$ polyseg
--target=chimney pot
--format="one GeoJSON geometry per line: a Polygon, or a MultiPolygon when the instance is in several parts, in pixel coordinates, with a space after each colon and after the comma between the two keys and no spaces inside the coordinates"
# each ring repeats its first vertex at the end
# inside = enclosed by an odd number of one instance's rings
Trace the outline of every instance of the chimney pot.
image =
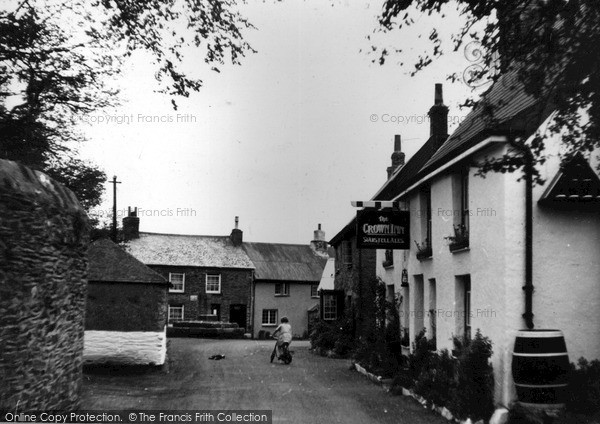
{"type": "Polygon", "coordinates": [[[442,84],[437,83],[435,86],[435,93],[434,104],[430,109],[428,114],[430,119],[430,137],[434,137],[441,143],[445,140],[448,135],[448,107],[443,104],[443,93],[442,84]]]}
{"type": "Polygon", "coordinates": [[[443,105],[443,85],[440,83],[436,83],[435,86],[435,91],[434,104],[437,105],[443,105]]]}
{"type": "Polygon", "coordinates": [[[401,150],[401,135],[395,135],[394,140],[394,151],[391,156],[391,166],[387,168],[387,177],[389,180],[396,170],[404,166],[405,162],[405,154],[401,150]]]}
{"type": "Polygon", "coordinates": [[[238,228],[239,221],[239,217],[237,215],[235,218],[235,227],[232,231],[230,235],[230,239],[234,246],[239,246],[242,244],[243,240],[243,231],[238,228]]]}
{"type": "Polygon", "coordinates": [[[130,205],[128,208],[128,216],[123,218],[122,223],[123,221],[123,236],[125,241],[139,238],[139,224],[140,220],[137,216],[137,208],[136,206],[132,212],[130,205]]]}
{"type": "Polygon", "coordinates": [[[313,251],[318,254],[322,256],[327,255],[328,245],[327,241],[325,239],[325,233],[322,229],[321,224],[318,224],[318,229],[314,231],[314,238],[311,242],[310,245],[313,251]]]}

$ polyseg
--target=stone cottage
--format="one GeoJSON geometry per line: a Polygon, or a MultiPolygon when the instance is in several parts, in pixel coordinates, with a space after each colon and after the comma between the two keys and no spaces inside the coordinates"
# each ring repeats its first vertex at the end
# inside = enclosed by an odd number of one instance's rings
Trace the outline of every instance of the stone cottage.
{"type": "Polygon", "coordinates": [[[215,236],[164,234],[139,232],[139,218],[134,208],[123,220],[123,226],[128,252],[169,281],[170,285],[168,296],[168,322],[198,320],[213,314],[220,321],[236,323],[247,332],[252,332],[252,310],[251,295],[254,266],[242,246],[243,232],[238,228],[238,219],[230,236],[215,236]]]}

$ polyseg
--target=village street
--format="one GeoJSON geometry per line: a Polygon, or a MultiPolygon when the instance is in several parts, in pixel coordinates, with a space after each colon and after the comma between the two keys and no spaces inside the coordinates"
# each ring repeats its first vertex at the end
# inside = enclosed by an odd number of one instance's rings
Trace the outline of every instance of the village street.
{"type": "Polygon", "coordinates": [[[290,366],[268,362],[273,345],[272,341],[242,340],[221,340],[186,338],[171,338],[169,348],[170,355],[168,372],[158,371],[129,375],[85,374],[83,398],[81,408],[87,410],[167,409],[172,410],[268,409],[273,411],[273,423],[374,423],[441,424],[447,421],[408,398],[390,394],[355,371],[349,370],[349,360],[323,358],[310,353],[308,341],[293,342],[294,360],[290,366]],[[218,354],[226,355],[223,360],[208,360],[209,356],[218,354]]]}

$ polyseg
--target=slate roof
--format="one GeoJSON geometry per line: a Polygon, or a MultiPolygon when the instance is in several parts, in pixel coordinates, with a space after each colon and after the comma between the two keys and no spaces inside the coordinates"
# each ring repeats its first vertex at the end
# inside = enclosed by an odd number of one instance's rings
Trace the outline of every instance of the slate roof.
{"type": "Polygon", "coordinates": [[[304,245],[244,242],[243,247],[251,260],[255,267],[255,280],[307,282],[318,282],[321,278],[324,267],[328,257],[316,254],[310,246],[304,245]]]}
{"type": "Polygon", "coordinates": [[[391,200],[405,188],[411,185],[415,182],[419,172],[422,168],[432,157],[444,142],[445,138],[434,137],[430,137],[412,157],[408,160],[406,164],[397,170],[392,176],[373,197],[372,200],[391,200]]]}
{"type": "Polygon", "coordinates": [[[452,134],[442,143],[432,137],[413,156],[409,161],[392,176],[374,196],[372,200],[394,200],[399,194],[413,185],[417,181],[480,142],[488,136],[508,134],[530,136],[549,115],[551,111],[551,105],[541,101],[526,93],[523,84],[518,81],[516,70],[503,76],[484,94],[478,104],[452,134]]]}
{"type": "Polygon", "coordinates": [[[348,224],[341,229],[329,242],[332,246],[336,247],[344,240],[350,239],[355,236],[356,232],[356,214],[348,224]]]}
{"type": "Polygon", "coordinates": [[[482,97],[476,106],[440,148],[435,153],[424,166],[422,170],[431,170],[457,156],[479,142],[488,135],[511,133],[530,136],[549,115],[551,111],[551,105],[544,102],[537,98],[526,93],[524,84],[517,79],[517,71],[512,71],[502,76],[482,97]],[[489,118],[493,115],[493,121],[489,118]]]}
{"type": "Polygon", "coordinates": [[[88,280],[91,282],[118,282],[141,283],[159,283],[168,284],[168,282],[160,275],[148,267],[110,240],[106,239],[101,239],[92,243],[88,249],[88,280]]]}
{"type": "Polygon", "coordinates": [[[139,238],[128,241],[127,250],[140,261],[148,265],[192,266],[201,267],[254,269],[254,266],[242,246],[234,246],[228,236],[177,235],[172,234],[140,233],[139,238]]]}

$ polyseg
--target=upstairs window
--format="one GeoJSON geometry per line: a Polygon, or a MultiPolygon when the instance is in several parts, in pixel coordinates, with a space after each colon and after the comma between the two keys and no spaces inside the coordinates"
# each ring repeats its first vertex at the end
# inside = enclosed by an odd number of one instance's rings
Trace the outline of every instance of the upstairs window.
{"type": "Polygon", "coordinates": [[[384,255],[384,257],[383,266],[387,268],[388,267],[392,267],[394,264],[393,250],[391,249],[386,249],[384,255]]]}
{"type": "Polygon", "coordinates": [[[421,238],[421,242],[416,241],[417,252],[417,259],[422,260],[432,257],[432,213],[431,190],[430,186],[426,186],[421,189],[420,196],[420,204],[421,238]]]}
{"type": "Polygon", "coordinates": [[[183,273],[169,273],[169,281],[171,285],[169,291],[169,292],[174,293],[183,293],[185,290],[185,274],[183,273]]]}
{"type": "Polygon", "coordinates": [[[342,255],[342,264],[346,265],[347,266],[351,266],[353,261],[352,260],[352,245],[351,241],[343,241],[341,245],[342,255]]]}
{"type": "Polygon", "coordinates": [[[470,230],[469,225],[470,212],[469,207],[469,167],[464,167],[454,175],[453,180],[453,234],[447,238],[450,240],[450,250],[453,251],[463,249],[469,247],[469,234],[470,230]]]}
{"type": "Polygon", "coordinates": [[[221,275],[219,274],[207,274],[206,277],[206,293],[216,294],[220,294],[221,292],[221,275]]]}
{"type": "Polygon", "coordinates": [[[319,297],[318,290],[318,285],[316,284],[312,284],[311,287],[311,298],[317,298],[319,297]]]}
{"type": "Polygon", "coordinates": [[[275,286],[275,295],[278,296],[289,296],[289,284],[287,283],[276,283],[275,286]]]}

